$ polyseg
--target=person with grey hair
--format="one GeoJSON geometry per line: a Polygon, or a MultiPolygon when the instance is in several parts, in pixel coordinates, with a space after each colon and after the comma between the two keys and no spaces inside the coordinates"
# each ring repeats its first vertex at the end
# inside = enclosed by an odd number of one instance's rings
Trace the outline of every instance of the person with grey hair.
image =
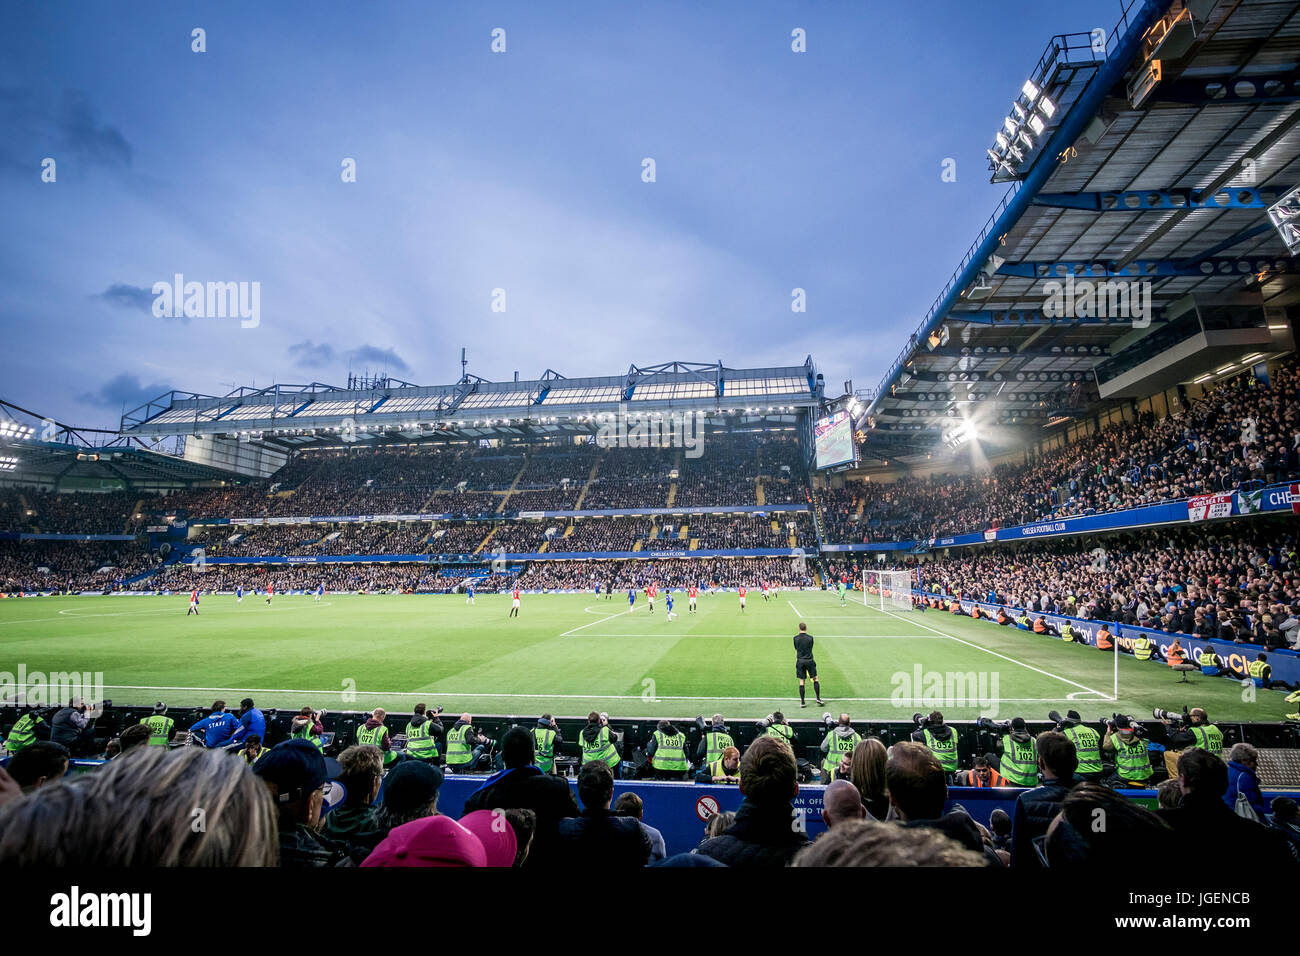
{"type": "Polygon", "coordinates": [[[866,819],[867,811],[857,787],[848,779],[837,779],[829,784],[824,791],[822,818],[829,830],[845,822],[866,819]]]}
{"type": "Polygon", "coordinates": [[[871,821],[849,820],[823,835],[813,844],[799,853],[790,864],[795,867],[980,867],[985,865],[984,858],[934,830],[902,828],[892,824],[871,821]]]}
{"type": "Polygon", "coordinates": [[[1224,802],[1231,808],[1235,809],[1239,792],[1245,795],[1248,802],[1263,823],[1268,817],[1268,806],[1262,795],[1257,774],[1258,752],[1254,746],[1244,742],[1235,744],[1228,753],[1228,787],[1223,796],[1224,802]]]}
{"type": "Polygon", "coordinates": [[[128,759],[114,761],[67,784],[44,787],[6,805],[0,815],[0,866],[85,867],[214,867],[275,866],[277,857],[277,832],[274,807],[267,789],[242,762],[231,760],[228,755],[199,748],[168,749],[143,747],[128,759]]]}

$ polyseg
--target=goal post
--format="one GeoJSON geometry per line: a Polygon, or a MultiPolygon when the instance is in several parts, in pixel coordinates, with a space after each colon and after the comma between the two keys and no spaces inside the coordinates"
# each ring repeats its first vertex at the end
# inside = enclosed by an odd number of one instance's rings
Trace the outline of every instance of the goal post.
{"type": "Polygon", "coordinates": [[[870,570],[862,570],[862,587],[864,604],[885,611],[912,611],[912,573],[907,570],[870,570]]]}

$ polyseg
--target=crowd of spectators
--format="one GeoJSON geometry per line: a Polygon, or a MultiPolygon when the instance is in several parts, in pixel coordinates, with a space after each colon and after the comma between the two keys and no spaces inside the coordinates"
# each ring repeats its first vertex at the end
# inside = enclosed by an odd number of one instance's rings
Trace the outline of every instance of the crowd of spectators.
{"type": "Polygon", "coordinates": [[[1170,416],[1159,419],[1148,413],[1108,427],[1025,464],[1006,464],[971,475],[935,475],[892,483],[853,483],[843,491],[825,496],[824,532],[835,544],[929,538],[1034,522],[1040,519],[1112,511],[1300,477],[1300,371],[1294,359],[1273,368],[1269,384],[1262,384],[1249,372],[1225,381],[1170,416]],[[852,522],[859,498],[866,499],[861,520],[852,522]]]}
{"type": "Polygon", "coordinates": [[[764,581],[785,588],[813,587],[815,581],[812,566],[789,558],[678,558],[674,559],[641,559],[532,561],[518,579],[520,588],[531,590],[580,590],[611,589],[615,592],[644,588],[652,583],[669,588],[685,588],[693,585],[704,588],[733,588],[743,585],[754,590],[764,581]]]}
{"type": "Polygon", "coordinates": [[[1073,539],[964,551],[920,565],[925,588],[964,598],[1087,619],[1155,628],[1172,633],[1261,645],[1268,648],[1300,645],[1300,587],[1296,532],[1293,522],[1257,520],[1205,529],[1160,529],[1084,541],[1073,539]]]}
{"type": "Polygon", "coordinates": [[[0,491],[0,530],[27,533],[92,534],[115,534],[134,533],[145,521],[145,510],[135,511],[135,505],[143,499],[147,507],[155,500],[151,495],[122,491],[58,493],[27,488],[12,488],[0,491]]]}
{"type": "Polygon", "coordinates": [[[0,592],[73,591],[94,591],[111,590],[126,578],[145,571],[154,565],[155,560],[139,542],[0,541],[0,592]]]}

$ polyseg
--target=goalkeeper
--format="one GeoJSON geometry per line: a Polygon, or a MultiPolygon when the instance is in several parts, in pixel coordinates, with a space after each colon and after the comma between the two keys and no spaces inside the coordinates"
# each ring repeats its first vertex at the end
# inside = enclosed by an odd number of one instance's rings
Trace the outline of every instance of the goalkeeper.
{"type": "Polygon", "coordinates": [[[837,585],[837,589],[839,594],[841,607],[845,607],[847,591],[846,581],[843,575],[837,585]]]}

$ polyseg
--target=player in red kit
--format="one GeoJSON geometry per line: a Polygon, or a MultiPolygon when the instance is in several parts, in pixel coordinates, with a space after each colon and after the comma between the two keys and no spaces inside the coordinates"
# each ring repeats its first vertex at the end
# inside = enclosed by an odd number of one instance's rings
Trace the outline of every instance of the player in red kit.
{"type": "Polygon", "coordinates": [[[649,613],[653,613],[654,609],[654,602],[656,594],[656,589],[653,582],[646,587],[645,592],[647,596],[649,609],[649,613]]]}
{"type": "Polygon", "coordinates": [[[520,606],[520,591],[516,582],[512,590],[512,606],[508,617],[518,617],[520,606]]]}
{"type": "Polygon", "coordinates": [[[190,598],[190,605],[186,616],[192,613],[197,616],[199,613],[199,593],[197,588],[192,590],[190,598]]]}
{"type": "Polygon", "coordinates": [[[268,606],[271,605],[274,592],[274,586],[273,582],[268,582],[265,602],[268,606]]]}
{"type": "Polygon", "coordinates": [[[747,590],[743,584],[739,586],[739,596],[740,608],[743,614],[745,609],[747,590]]]}
{"type": "Polygon", "coordinates": [[[688,588],[689,612],[692,614],[696,613],[697,607],[697,586],[693,584],[688,588]]]}

